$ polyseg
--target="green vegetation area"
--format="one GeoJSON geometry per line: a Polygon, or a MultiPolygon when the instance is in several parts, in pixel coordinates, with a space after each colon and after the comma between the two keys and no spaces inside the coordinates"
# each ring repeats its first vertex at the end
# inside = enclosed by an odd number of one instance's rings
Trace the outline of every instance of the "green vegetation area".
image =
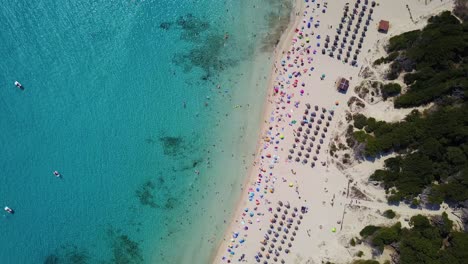
{"type": "Polygon", "coordinates": [[[437,16],[431,17],[427,26],[422,30],[417,30],[405,33],[391,38],[389,42],[388,49],[390,55],[385,60],[391,62],[389,71],[387,78],[391,80],[397,79],[401,72],[408,72],[404,77],[404,81],[409,87],[408,92],[396,99],[395,104],[396,107],[410,107],[417,106],[450,96],[456,91],[465,92],[468,85],[467,73],[468,69],[467,61],[468,33],[468,23],[462,23],[448,11],[437,16]]]}
{"type": "Polygon", "coordinates": [[[354,127],[350,127],[355,148],[356,143],[360,144],[364,156],[371,158],[395,151],[398,156],[386,159],[384,168],[375,172],[369,179],[382,182],[389,195],[389,202],[405,201],[419,207],[420,199],[415,199],[423,193],[422,202],[426,204],[439,204],[444,201],[453,204],[460,204],[468,199],[468,104],[466,100],[468,89],[468,24],[460,21],[449,12],[445,12],[429,19],[429,23],[424,29],[409,32],[391,38],[388,48],[390,55],[384,61],[391,61],[390,79],[398,77],[402,72],[407,72],[404,76],[404,81],[408,86],[407,91],[399,96],[402,87],[394,82],[381,87],[384,97],[396,96],[394,101],[395,107],[414,107],[433,102],[434,106],[422,113],[414,110],[401,122],[389,123],[359,114],[353,116],[354,127]]]}
{"type": "Polygon", "coordinates": [[[383,216],[388,217],[386,218],[393,219],[396,215],[396,214],[393,210],[389,209],[390,210],[386,210],[383,214],[383,216]]]}
{"type": "MultiPolygon", "coordinates": [[[[418,215],[411,218],[409,223],[411,228],[402,228],[399,222],[392,226],[388,227],[383,227],[367,226],[361,231],[361,235],[377,252],[382,252],[385,246],[390,246],[397,252],[399,252],[400,264],[414,264],[418,263],[445,264],[463,264],[467,263],[468,257],[468,234],[452,230],[452,221],[448,219],[447,214],[443,213],[442,215],[429,219],[424,216],[418,215]]],[[[371,263],[379,263],[377,262],[368,262],[371,263]]]]}

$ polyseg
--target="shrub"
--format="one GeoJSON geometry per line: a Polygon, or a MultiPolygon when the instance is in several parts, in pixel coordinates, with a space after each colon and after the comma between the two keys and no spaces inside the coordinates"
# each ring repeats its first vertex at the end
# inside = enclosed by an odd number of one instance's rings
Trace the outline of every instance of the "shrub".
{"type": "Polygon", "coordinates": [[[372,235],[381,228],[381,227],[370,225],[368,225],[361,230],[359,234],[364,238],[365,238],[372,235]]]}
{"type": "Polygon", "coordinates": [[[393,219],[396,215],[396,214],[393,210],[389,209],[390,210],[386,210],[383,214],[383,216],[388,217],[386,218],[393,219]]]}
{"type": "Polygon", "coordinates": [[[390,84],[386,84],[381,88],[381,92],[384,99],[387,99],[388,97],[392,97],[397,95],[401,93],[402,87],[397,83],[388,83],[390,84]]]}
{"type": "Polygon", "coordinates": [[[355,245],[356,247],[356,242],[354,238],[353,237],[350,241],[350,245],[354,247],[355,245]]]}
{"type": "Polygon", "coordinates": [[[364,115],[360,114],[355,114],[353,117],[354,122],[354,126],[355,128],[360,129],[364,128],[364,125],[365,127],[367,123],[367,119],[364,115]]]}

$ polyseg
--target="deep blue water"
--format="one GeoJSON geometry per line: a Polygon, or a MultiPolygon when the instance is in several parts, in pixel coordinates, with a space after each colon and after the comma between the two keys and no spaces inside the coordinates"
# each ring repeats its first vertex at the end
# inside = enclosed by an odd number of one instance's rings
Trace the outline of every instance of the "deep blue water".
{"type": "Polygon", "coordinates": [[[0,263],[207,263],[225,226],[224,222],[236,196],[254,147],[256,129],[265,92],[265,75],[270,69],[269,52],[264,50],[266,32],[274,31],[271,15],[288,11],[278,0],[264,0],[142,1],[138,0],[32,1],[3,1],[0,11],[0,187],[0,206],[8,206],[16,210],[15,214],[0,213],[0,263]],[[16,79],[26,87],[23,91],[12,85],[16,79]],[[60,180],[51,173],[56,169],[64,176],[60,180]]]}

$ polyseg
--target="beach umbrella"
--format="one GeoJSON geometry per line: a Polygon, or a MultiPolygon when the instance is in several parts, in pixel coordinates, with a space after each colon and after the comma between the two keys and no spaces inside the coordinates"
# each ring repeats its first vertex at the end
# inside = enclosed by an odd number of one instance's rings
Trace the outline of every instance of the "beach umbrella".
{"type": "Polygon", "coordinates": [[[315,166],[315,162],[312,162],[311,164],[311,168],[314,168],[315,166]]]}
{"type": "MultiPolygon", "coordinates": [[[[313,144],[313,142],[310,142],[309,146],[311,147],[315,146],[313,144]]],[[[315,140],[315,137],[311,136],[313,137],[310,139],[315,140]]]]}
{"type": "Polygon", "coordinates": [[[277,239],[279,237],[279,233],[275,232],[275,235],[274,235],[277,239]]]}
{"type": "Polygon", "coordinates": [[[292,156],[290,155],[288,155],[288,159],[291,160],[292,158],[292,156]]]}
{"type": "Polygon", "coordinates": [[[295,152],[293,151],[295,150],[291,149],[288,151],[292,154],[295,152]]]}
{"type": "MultiPolygon", "coordinates": [[[[304,134],[303,137],[304,139],[308,139],[308,138],[307,134],[304,134]]],[[[302,145],[301,147],[302,151],[304,148],[302,145]]],[[[304,144],[305,144],[305,143],[304,142],[304,144]]]]}
{"type": "MultiPolygon", "coordinates": [[[[349,32],[347,30],[345,33],[345,37],[348,37],[349,36],[349,32]]],[[[344,37],[343,41],[345,39],[344,37]]]]}
{"type": "Polygon", "coordinates": [[[327,128],[325,126],[324,128],[324,132],[327,132],[327,128]]]}
{"type": "MultiPolygon", "coordinates": [[[[307,162],[307,159],[303,159],[302,164],[307,164],[308,160],[307,162]]],[[[307,153],[307,155],[308,155],[308,154],[307,153]]]]}
{"type": "MultiPolygon", "coordinates": [[[[310,123],[308,124],[308,128],[312,128],[312,124],[310,123]]],[[[314,118],[309,119],[311,120],[311,122],[314,122],[314,118]]]]}
{"type": "Polygon", "coordinates": [[[267,231],[268,234],[271,234],[272,232],[269,228],[267,231]]]}
{"type": "Polygon", "coordinates": [[[307,109],[310,109],[311,107],[309,103],[304,104],[306,105],[307,109]]]}
{"type": "Polygon", "coordinates": [[[276,247],[275,246],[274,243],[271,243],[270,246],[272,248],[276,247]]]}
{"type": "Polygon", "coordinates": [[[320,128],[320,126],[318,124],[316,127],[317,132],[320,128]]]}
{"type": "Polygon", "coordinates": [[[317,154],[321,153],[320,152],[317,148],[316,153],[317,154]]]}
{"type": "Polygon", "coordinates": [[[304,150],[304,146],[302,144],[300,148],[302,150],[304,150]]]}
{"type": "Polygon", "coordinates": [[[307,114],[309,113],[308,109],[305,109],[304,114],[308,115],[307,114]]]}
{"type": "Polygon", "coordinates": [[[321,149],[321,145],[317,145],[317,149],[320,150],[321,149]]]}
{"type": "Polygon", "coordinates": [[[313,156],[313,160],[315,160],[316,162],[317,158],[316,156],[315,156],[313,156]]]}
{"type": "Polygon", "coordinates": [[[294,160],[297,162],[301,161],[300,160],[300,158],[298,157],[294,160]]]}
{"type": "Polygon", "coordinates": [[[277,257],[274,257],[273,259],[276,263],[278,259],[277,258],[277,257]]]}
{"type": "Polygon", "coordinates": [[[317,122],[318,124],[322,124],[322,120],[319,119],[317,122]]]}
{"type": "Polygon", "coordinates": [[[296,148],[296,146],[297,146],[294,142],[292,146],[294,147],[292,148],[296,148]]]}
{"type": "Polygon", "coordinates": [[[299,215],[299,219],[302,219],[304,217],[301,215],[299,215]]]}
{"type": "Polygon", "coordinates": [[[325,138],[325,134],[323,132],[321,135],[322,138],[325,138]]]}
{"type": "Polygon", "coordinates": [[[310,156],[307,152],[305,155],[306,158],[309,158],[310,156]]]}
{"type": "Polygon", "coordinates": [[[272,242],[276,243],[277,241],[275,237],[274,239],[273,237],[272,242]]]}
{"type": "Polygon", "coordinates": [[[308,127],[306,130],[307,135],[308,134],[310,134],[310,129],[308,127]]]}
{"type": "MultiPolygon", "coordinates": [[[[314,135],[318,135],[318,131],[314,131],[314,135]]],[[[314,139],[313,138],[313,140],[314,140],[314,139]]]]}
{"type": "Polygon", "coordinates": [[[294,241],[295,240],[293,236],[291,236],[290,239],[292,241],[294,241]]]}
{"type": "MultiPolygon", "coordinates": [[[[320,144],[323,144],[323,139],[320,139],[319,143],[320,141],[320,144]]],[[[319,147],[321,145],[316,146],[319,147]]]]}
{"type": "MultiPolygon", "coordinates": [[[[354,33],[352,36],[353,41],[354,40],[356,39],[356,35],[354,33]]],[[[351,45],[353,43],[351,40],[351,45]]],[[[356,32],[357,34],[357,29],[356,32]]]]}
{"type": "Polygon", "coordinates": [[[310,153],[311,152],[311,148],[309,147],[308,146],[306,150],[310,153]]]}
{"type": "Polygon", "coordinates": [[[265,248],[263,246],[259,249],[261,249],[261,251],[265,251],[265,248]]]}
{"type": "Polygon", "coordinates": [[[280,221],[279,224],[281,226],[285,225],[284,224],[283,221],[280,221]]]}

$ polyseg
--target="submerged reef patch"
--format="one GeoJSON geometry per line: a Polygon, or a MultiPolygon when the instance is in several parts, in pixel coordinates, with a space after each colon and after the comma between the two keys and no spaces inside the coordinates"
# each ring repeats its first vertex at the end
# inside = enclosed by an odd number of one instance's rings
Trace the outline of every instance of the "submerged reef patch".
{"type": "Polygon", "coordinates": [[[158,177],[157,184],[151,180],[144,182],[136,191],[136,195],[141,205],[150,207],[156,209],[160,209],[158,208],[170,210],[175,208],[178,204],[178,200],[171,194],[171,190],[169,190],[169,187],[165,186],[165,181],[163,177],[158,177]]]}
{"type": "Polygon", "coordinates": [[[136,195],[142,205],[149,206],[153,208],[157,208],[159,207],[156,202],[156,200],[153,194],[153,192],[155,189],[155,184],[151,181],[149,180],[143,184],[140,188],[136,190],[136,195]]]}
{"type": "Polygon", "coordinates": [[[48,255],[45,259],[43,263],[46,264],[85,264],[89,263],[90,257],[87,251],[76,246],[70,245],[66,245],[61,247],[59,252],[48,255]]]}
{"type": "Polygon", "coordinates": [[[229,35],[218,27],[210,25],[208,21],[202,19],[191,14],[187,14],[178,18],[175,22],[164,22],[159,26],[165,30],[176,28],[180,30],[180,39],[191,44],[191,47],[187,49],[174,54],[173,63],[182,68],[185,72],[189,72],[197,68],[203,71],[201,80],[207,80],[214,76],[216,76],[222,71],[238,64],[239,60],[229,56],[232,52],[232,48],[228,49],[226,45],[230,39],[229,35]]]}
{"type": "Polygon", "coordinates": [[[159,139],[162,144],[164,154],[168,156],[176,156],[182,152],[183,148],[184,141],[182,137],[176,137],[166,136],[164,137],[160,137],[159,139]]]}
{"type": "Polygon", "coordinates": [[[108,231],[108,235],[111,240],[112,254],[112,259],[111,263],[120,264],[140,264],[144,262],[144,258],[143,258],[139,243],[133,240],[127,235],[115,230],[111,228],[108,231]]]}

